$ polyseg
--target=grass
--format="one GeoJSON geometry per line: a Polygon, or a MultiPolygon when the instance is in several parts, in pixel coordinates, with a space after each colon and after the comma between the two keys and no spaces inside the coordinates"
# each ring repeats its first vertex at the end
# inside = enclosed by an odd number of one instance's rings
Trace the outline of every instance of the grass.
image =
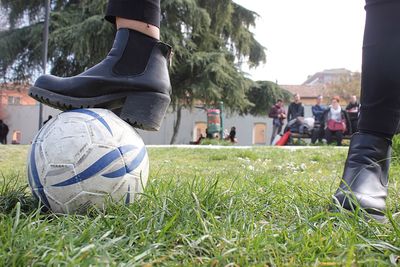
{"type": "MultiPolygon", "coordinates": [[[[196,265],[213,266],[381,266],[396,265],[400,254],[400,218],[396,217],[386,224],[381,224],[356,215],[331,211],[331,196],[338,184],[347,150],[331,147],[291,150],[266,147],[255,147],[251,149],[210,149],[200,146],[196,150],[188,148],[150,148],[151,170],[149,182],[142,197],[134,205],[124,206],[110,203],[106,211],[93,210],[87,215],[57,215],[40,211],[26,187],[25,160],[28,146],[0,146],[0,170],[2,179],[0,186],[0,266],[192,266],[196,265]]],[[[400,165],[395,161],[391,169],[391,181],[388,216],[398,211],[400,165]]]]}

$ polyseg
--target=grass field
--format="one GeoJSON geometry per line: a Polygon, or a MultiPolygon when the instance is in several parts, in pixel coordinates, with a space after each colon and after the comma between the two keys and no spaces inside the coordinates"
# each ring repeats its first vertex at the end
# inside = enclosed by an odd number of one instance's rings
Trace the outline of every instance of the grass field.
{"type": "Polygon", "coordinates": [[[25,163],[28,146],[0,146],[0,266],[190,266],[194,265],[217,266],[375,266],[396,265],[400,254],[400,218],[391,215],[399,210],[399,185],[400,163],[392,163],[390,195],[388,203],[390,221],[384,225],[351,213],[339,213],[332,210],[331,197],[338,185],[347,150],[332,147],[314,148],[294,150],[260,147],[250,149],[164,148],[149,148],[151,170],[149,182],[141,199],[131,206],[121,206],[110,204],[105,212],[93,211],[87,216],[67,216],[41,212],[26,186],[25,163]]]}

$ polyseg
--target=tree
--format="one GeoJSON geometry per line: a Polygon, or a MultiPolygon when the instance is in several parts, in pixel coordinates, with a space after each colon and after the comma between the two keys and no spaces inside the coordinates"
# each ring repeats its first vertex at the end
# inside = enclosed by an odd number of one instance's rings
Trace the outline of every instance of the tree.
{"type": "MultiPolygon", "coordinates": [[[[161,34],[162,40],[172,45],[174,52],[171,69],[172,97],[172,108],[178,113],[174,128],[173,142],[179,128],[182,108],[192,108],[195,102],[199,100],[206,105],[213,105],[222,100],[230,111],[243,111],[250,103],[245,96],[252,83],[239,68],[239,62],[247,62],[252,68],[265,61],[265,52],[263,46],[258,43],[250,31],[250,27],[254,26],[257,14],[238,5],[231,0],[161,0],[162,17],[161,34]]],[[[114,31],[113,27],[102,18],[107,4],[105,0],[53,0],[52,5],[49,47],[49,57],[52,74],[63,76],[75,75],[100,61],[108,51],[112,44],[114,31]]],[[[1,6],[8,11],[10,30],[0,32],[0,61],[1,69],[6,79],[29,79],[38,71],[40,64],[43,1],[35,0],[28,3],[20,0],[1,0],[1,6]],[[29,21],[28,25],[23,24],[24,18],[29,21]]]]}
{"type": "Polygon", "coordinates": [[[292,96],[291,93],[285,90],[275,83],[270,81],[257,81],[246,93],[247,99],[250,101],[251,105],[247,107],[244,111],[244,113],[249,113],[253,115],[267,115],[271,107],[276,103],[277,99],[281,99],[288,102],[292,96]]]}
{"type": "MultiPolygon", "coordinates": [[[[92,66],[102,60],[112,45],[114,32],[113,26],[104,20],[103,16],[106,6],[106,0],[86,1],[70,0],[72,1],[56,0],[52,3],[48,57],[51,68],[50,73],[61,76],[69,76],[78,74],[88,67],[92,66]]],[[[4,80],[23,81],[29,80],[39,72],[41,67],[43,41],[42,37],[44,6],[45,1],[39,0],[29,1],[1,0],[1,7],[7,10],[10,30],[0,32],[0,64],[4,80]]]]}
{"type": "Polygon", "coordinates": [[[249,30],[249,26],[254,26],[257,14],[242,7],[229,0],[214,1],[210,0],[182,0],[179,5],[174,1],[161,1],[164,12],[163,39],[172,44],[175,50],[175,54],[172,67],[172,84],[173,88],[172,107],[177,113],[177,118],[174,127],[174,134],[170,143],[174,143],[181,116],[182,108],[191,108],[196,100],[201,100],[204,105],[212,106],[223,100],[226,107],[232,111],[240,111],[250,104],[245,93],[251,85],[251,81],[247,79],[238,66],[237,61],[247,61],[250,66],[257,66],[261,61],[265,61],[264,48],[255,40],[253,35],[249,30]]]}

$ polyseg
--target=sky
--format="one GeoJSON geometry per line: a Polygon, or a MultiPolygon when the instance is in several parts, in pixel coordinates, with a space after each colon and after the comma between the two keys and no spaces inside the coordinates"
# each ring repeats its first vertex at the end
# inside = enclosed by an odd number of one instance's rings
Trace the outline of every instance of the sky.
{"type": "Polygon", "coordinates": [[[255,28],[250,30],[255,33],[256,39],[266,48],[267,62],[255,69],[242,68],[255,80],[267,80],[276,81],[280,84],[302,84],[308,76],[325,69],[344,68],[353,71],[361,71],[361,63],[362,43],[365,19],[365,13],[364,8],[365,0],[233,0],[237,3],[259,14],[255,28]]]}

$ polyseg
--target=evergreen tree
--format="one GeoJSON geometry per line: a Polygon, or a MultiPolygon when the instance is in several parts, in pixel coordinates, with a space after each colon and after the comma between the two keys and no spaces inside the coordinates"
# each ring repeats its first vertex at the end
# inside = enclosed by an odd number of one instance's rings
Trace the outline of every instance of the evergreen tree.
{"type": "MultiPolygon", "coordinates": [[[[179,128],[181,108],[191,108],[197,99],[206,105],[211,106],[222,100],[229,110],[243,112],[250,103],[246,97],[246,92],[252,84],[240,69],[240,64],[244,62],[253,67],[266,60],[264,48],[255,39],[249,28],[255,25],[256,13],[246,9],[230,0],[162,0],[161,5],[162,14],[161,39],[172,45],[174,52],[170,74],[173,89],[172,96],[172,108],[177,111],[177,118],[174,128],[176,134],[179,128]]],[[[103,19],[107,3],[106,0],[53,0],[51,6],[49,50],[49,62],[52,74],[63,76],[75,75],[102,60],[111,47],[115,31],[114,27],[103,19]]],[[[0,32],[0,69],[5,80],[27,80],[39,72],[41,62],[44,1],[1,0],[0,4],[7,12],[10,29],[0,32]]],[[[175,135],[170,142],[174,142],[175,135]]]]}
{"type": "Polygon", "coordinates": [[[244,111],[244,113],[249,113],[253,115],[267,115],[272,106],[275,104],[278,99],[282,99],[286,102],[289,102],[292,96],[292,94],[279,86],[279,85],[273,82],[269,81],[257,81],[246,93],[246,95],[251,104],[244,111]]]}

